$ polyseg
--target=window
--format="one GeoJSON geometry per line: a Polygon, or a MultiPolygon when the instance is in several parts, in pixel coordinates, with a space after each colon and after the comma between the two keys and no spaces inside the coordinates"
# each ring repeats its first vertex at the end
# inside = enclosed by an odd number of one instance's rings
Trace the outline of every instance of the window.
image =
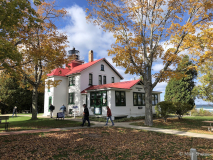
{"type": "MultiPolygon", "coordinates": [[[[50,95],[49,100],[49,106],[52,104],[52,97],[50,95]]],[[[48,110],[50,113],[50,110],[48,106],[48,110]]]]}
{"type": "Polygon", "coordinates": [[[50,92],[50,84],[48,84],[48,92],[50,92]]]}
{"type": "Polygon", "coordinates": [[[102,106],[107,106],[107,91],[102,91],[102,106]]]}
{"type": "Polygon", "coordinates": [[[103,76],[103,84],[106,84],[106,76],[103,76]]]}
{"type": "Polygon", "coordinates": [[[96,101],[96,96],[94,92],[93,91],[90,95],[90,106],[94,106],[96,101]]]}
{"type": "Polygon", "coordinates": [[[90,106],[107,106],[107,91],[103,91],[99,92],[91,92],[90,95],[90,106]]]}
{"type": "Polygon", "coordinates": [[[116,106],[126,106],[126,100],[125,91],[115,91],[115,100],[116,106]]]}
{"type": "Polygon", "coordinates": [[[72,93],[69,93],[68,102],[68,104],[74,104],[74,95],[76,94],[72,93]]]}
{"type": "Polygon", "coordinates": [[[69,77],[69,86],[74,86],[75,84],[75,77],[73,76],[71,77],[69,77]]]}
{"type": "Polygon", "coordinates": [[[47,87],[49,93],[50,91],[50,89],[51,85],[50,87],[51,80],[48,80],[47,83],[47,87]]]}
{"type": "Polygon", "coordinates": [[[101,64],[101,71],[104,71],[104,66],[105,65],[101,64]]]}
{"type": "Polygon", "coordinates": [[[158,102],[158,94],[152,94],[152,105],[156,105],[158,102]]]}
{"type": "Polygon", "coordinates": [[[99,75],[99,85],[102,85],[102,77],[103,76],[99,75]]]}
{"type": "Polygon", "coordinates": [[[114,83],[114,77],[112,77],[112,83],[114,83]]]}
{"type": "Polygon", "coordinates": [[[145,94],[144,93],[140,93],[134,92],[133,95],[133,105],[136,106],[142,106],[143,105],[144,107],[145,103],[145,94]]]}
{"type": "Polygon", "coordinates": [[[87,94],[86,96],[86,107],[87,105],[87,94]]]}
{"type": "Polygon", "coordinates": [[[90,72],[89,77],[89,85],[93,85],[93,76],[90,72]]]}

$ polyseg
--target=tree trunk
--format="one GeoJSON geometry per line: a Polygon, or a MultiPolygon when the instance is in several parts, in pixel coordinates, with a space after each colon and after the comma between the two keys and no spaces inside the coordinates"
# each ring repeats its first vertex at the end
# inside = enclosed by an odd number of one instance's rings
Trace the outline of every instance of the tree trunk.
{"type": "Polygon", "coordinates": [[[145,125],[149,126],[153,126],[153,120],[152,105],[152,89],[151,82],[145,82],[144,86],[145,94],[145,125]]]}
{"type": "Polygon", "coordinates": [[[37,108],[38,94],[37,87],[35,86],[33,86],[32,102],[32,118],[30,118],[34,120],[37,119],[37,108]]]}

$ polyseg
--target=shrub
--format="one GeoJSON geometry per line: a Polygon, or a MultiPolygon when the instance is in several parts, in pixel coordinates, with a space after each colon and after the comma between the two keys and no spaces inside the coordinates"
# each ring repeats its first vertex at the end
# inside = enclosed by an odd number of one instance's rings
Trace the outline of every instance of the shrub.
{"type": "Polygon", "coordinates": [[[175,111],[175,107],[173,103],[168,101],[161,101],[163,102],[159,102],[155,107],[156,115],[161,117],[164,118],[165,123],[166,122],[169,115],[169,114],[174,113],[175,113],[176,109],[175,111]]]}
{"type": "Polygon", "coordinates": [[[183,114],[187,113],[187,112],[193,108],[192,105],[191,105],[187,103],[174,102],[174,104],[173,102],[176,112],[175,113],[177,114],[179,119],[183,116],[183,114]]]}

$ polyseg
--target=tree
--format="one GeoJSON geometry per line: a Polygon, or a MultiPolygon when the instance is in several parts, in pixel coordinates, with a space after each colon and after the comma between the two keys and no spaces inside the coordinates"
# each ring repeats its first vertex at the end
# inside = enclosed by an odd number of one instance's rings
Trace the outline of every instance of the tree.
{"type": "Polygon", "coordinates": [[[173,103],[175,107],[175,114],[179,115],[178,116],[179,121],[182,117],[184,113],[188,112],[188,111],[193,109],[194,105],[193,107],[192,105],[188,103],[174,102],[173,103]]]}
{"type": "Polygon", "coordinates": [[[213,64],[212,60],[209,60],[207,61],[201,65],[198,69],[199,77],[198,75],[199,85],[195,86],[193,90],[193,94],[199,98],[205,100],[203,101],[213,102],[213,64]]]}
{"type": "Polygon", "coordinates": [[[145,125],[151,126],[153,125],[152,104],[152,91],[158,83],[166,80],[171,77],[175,77],[181,79],[184,75],[173,72],[169,67],[173,64],[175,67],[183,57],[179,54],[186,49],[191,53],[198,55],[204,54],[203,48],[206,48],[206,45],[196,45],[200,43],[200,37],[195,34],[196,30],[206,31],[212,23],[211,21],[213,17],[212,11],[213,9],[213,0],[179,0],[181,1],[173,0],[115,0],[111,1],[103,0],[88,0],[89,4],[92,5],[92,10],[87,9],[88,14],[87,19],[97,25],[101,26],[105,31],[109,31],[113,33],[116,41],[108,52],[108,55],[115,55],[113,62],[117,65],[126,68],[125,73],[136,74],[143,77],[143,81],[145,93],[145,125]],[[153,63],[157,63],[160,59],[164,65],[163,69],[158,73],[152,75],[152,69],[153,63]],[[168,49],[164,49],[164,44],[169,44],[168,49]],[[156,78],[152,84],[152,77],[156,78]]]}
{"type": "MultiPolygon", "coordinates": [[[[42,21],[38,19],[36,11],[31,7],[31,3],[27,0],[1,0],[0,3],[0,55],[0,70],[1,70],[5,69],[6,65],[5,61],[12,61],[16,64],[15,65],[21,61],[21,55],[18,51],[16,46],[20,43],[23,37],[20,36],[20,31],[22,31],[24,27],[24,25],[26,25],[30,28],[31,27],[33,27],[35,22],[40,22],[42,21]]],[[[36,0],[38,1],[34,4],[39,4],[39,0],[36,0]]]]}
{"type": "MultiPolygon", "coordinates": [[[[21,88],[20,81],[17,81],[17,78],[9,75],[9,74],[3,72],[0,76],[0,109],[2,112],[0,113],[11,113],[13,109],[14,106],[17,106],[19,112],[23,110],[31,110],[32,98],[32,91],[28,90],[29,86],[28,88],[29,84],[25,81],[22,81],[22,86],[21,88]]],[[[44,94],[42,91],[40,94],[39,92],[38,104],[39,106],[43,106],[44,102],[44,94]]],[[[39,107],[39,112],[42,112],[42,109],[43,108],[39,107]]]]}
{"type": "Polygon", "coordinates": [[[189,57],[187,54],[181,61],[178,66],[177,71],[178,72],[185,72],[185,77],[179,80],[178,80],[175,78],[171,79],[166,87],[165,94],[165,101],[178,102],[184,104],[184,103],[189,104],[190,104],[191,108],[187,106],[187,109],[184,109],[181,104],[178,110],[177,108],[176,114],[178,114],[180,119],[181,114],[182,116],[184,112],[186,112],[194,107],[195,103],[194,102],[195,97],[192,95],[192,91],[195,85],[194,79],[196,79],[197,75],[197,71],[194,69],[192,69],[186,70],[187,67],[193,65],[191,61],[189,61],[189,57]]]}
{"type": "Polygon", "coordinates": [[[36,21],[33,27],[29,27],[25,23],[23,30],[19,32],[22,39],[21,44],[18,45],[18,50],[21,55],[21,59],[20,64],[17,65],[13,62],[9,61],[5,62],[7,67],[7,69],[10,73],[19,78],[20,81],[24,79],[30,84],[29,89],[33,90],[32,91],[32,119],[37,119],[37,107],[38,93],[39,89],[43,90],[45,85],[44,79],[46,78],[46,74],[50,72],[53,69],[60,67],[65,63],[67,63],[66,58],[66,53],[65,49],[67,41],[67,37],[63,33],[59,33],[56,27],[53,22],[56,18],[63,17],[67,12],[63,9],[56,10],[53,2],[45,3],[47,2],[42,2],[37,8],[36,12],[37,10],[38,18],[42,20],[38,24],[36,21]]]}
{"type": "Polygon", "coordinates": [[[162,117],[164,120],[164,122],[167,122],[167,118],[169,117],[169,114],[175,113],[175,107],[173,103],[168,101],[161,101],[163,102],[159,102],[155,107],[156,115],[162,117]]]}

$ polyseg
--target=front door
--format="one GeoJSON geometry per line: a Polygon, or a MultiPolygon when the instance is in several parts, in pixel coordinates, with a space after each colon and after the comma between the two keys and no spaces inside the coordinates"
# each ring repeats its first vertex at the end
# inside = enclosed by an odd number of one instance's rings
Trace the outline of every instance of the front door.
{"type": "Polygon", "coordinates": [[[107,104],[107,91],[101,91],[97,92],[91,92],[90,95],[90,106],[94,107],[94,114],[97,115],[102,115],[102,106],[106,106],[107,104]]]}
{"type": "Polygon", "coordinates": [[[102,100],[102,96],[101,92],[96,92],[96,102],[94,106],[94,114],[97,115],[102,115],[102,102],[101,104],[102,100]]]}

